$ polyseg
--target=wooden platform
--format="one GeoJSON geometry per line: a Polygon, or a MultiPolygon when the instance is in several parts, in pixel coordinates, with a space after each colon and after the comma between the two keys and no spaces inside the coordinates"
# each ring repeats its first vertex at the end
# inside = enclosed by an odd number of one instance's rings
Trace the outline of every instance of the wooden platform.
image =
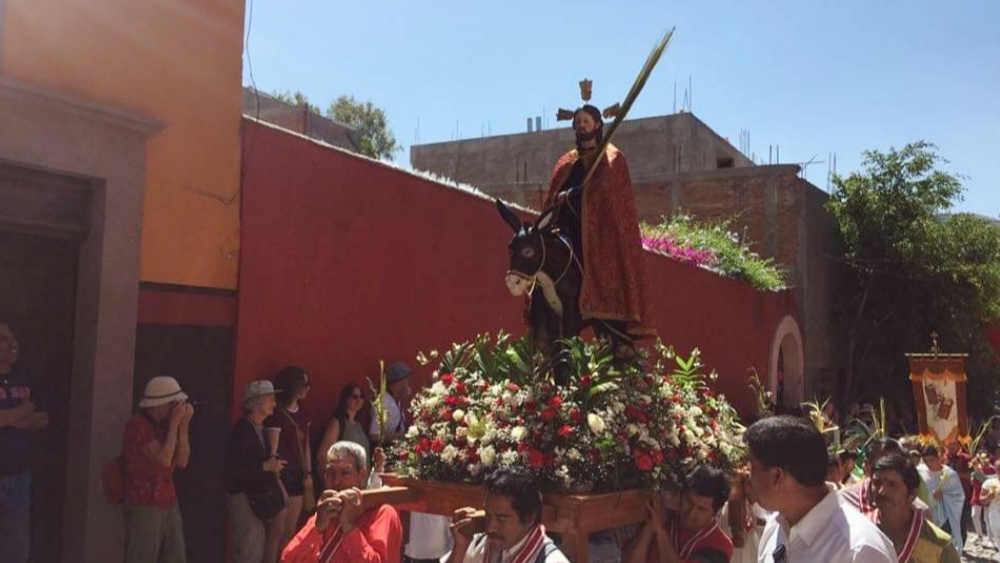
{"type": "MultiPolygon", "coordinates": [[[[563,539],[562,550],[573,563],[586,563],[588,559],[587,537],[589,533],[643,521],[645,517],[645,506],[650,493],[644,490],[629,490],[621,492],[589,495],[563,494],[546,494],[543,498],[543,522],[548,531],[560,534],[563,539]]],[[[483,508],[484,489],[480,486],[466,484],[426,481],[401,477],[391,474],[382,474],[385,485],[403,487],[415,490],[418,494],[419,501],[396,506],[398,509],[450,516],[458,509],[464,507],[483,508]]]]}

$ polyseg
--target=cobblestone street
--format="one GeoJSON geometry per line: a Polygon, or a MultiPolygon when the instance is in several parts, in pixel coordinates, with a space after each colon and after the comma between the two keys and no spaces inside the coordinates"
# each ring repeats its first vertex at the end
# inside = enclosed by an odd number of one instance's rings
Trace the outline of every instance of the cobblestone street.
{"type": "MultiPolygon", "coordinates": [[[[962,563],[1000,563],[1000,552],[991,547],[984,547],[977,542],[971,542],[965,546],[962,556],[962,563]]],[[[973,538],[970,534],[970,540],[973,538]]]]}

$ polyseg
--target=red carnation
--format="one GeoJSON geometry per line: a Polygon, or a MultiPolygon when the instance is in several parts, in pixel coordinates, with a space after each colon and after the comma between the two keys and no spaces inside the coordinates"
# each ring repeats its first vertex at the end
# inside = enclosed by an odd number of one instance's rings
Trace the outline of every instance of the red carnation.
{"type": "Polygon", "coordinates": [[[531,413],[535,412],[536,408],[536,404],[532,401],[528,401],[524,403],[524,410],[527,412],[531,413]]]}
{"type": "Polygon", "coordinates": [[[445,373],[440,376],[440,380],[446,385],[449,385],[452,381],[454,377],[453,374],[449,373],[445,373]]]}
{"type": "Polygon", "coordinates": [[[552,409],[558,409],[561,405],[563,400],[561,396],[555,395],[549,399],[548,404],[552,409]]]}
{"type": "Polygon", "coordinates": [[[543,453],[533,448],[528,450],[528,458],[530,466],[536,469],[542,467],[544,462],[544,458],[543,453]]]}
{"type": "Polygon", "coordinates": [[[455,389],[456,393],[463,395],[466,394],[467,388],[465,383],[460,381],[459,381],[455,383],[455,389]]]}
{"type": "Polygon", "coordinates": [[[551,420],[557,418],[558,415],[555,409],[550,408],[546,408],[540,413],[540,417],[544,420],[551,420]]]}
{"type": "Polygon", "coordinates": [[[569,413],[570,420],[575,423],[582,423],[583,419],[582,413],[576,408],[572,408],[569,413]]]}
{"type": "Polygon", "coordinates": [[[431,451],[437,453],[441,452],[444,448],[444,444],[442,440],[438,438],[434,438],[430,443],[430,447],[431,451]]]}
{"type": "Polygon", "coordinates": [[[449,405],[452,406],[456,406],[459,402],[459,398],[455,396],[449,395],[448,395],[444,397],[444,402],[449,405]]]}
{"type": "Polygon", "coordinates": [[[559,436],[565,436],[571,433],[572,431],[572,427],[567,424],[559,428],[557,432],[559,436]]]}
{"type": "Polygon", "coordinates": [[[441,420],[450,421],[452,418],[452,413],[450,409],[444,408],[439,411],[439,417],[441,420]]]}
{"type": "Polygon", "coordinates": [[[421,453],[430,450],[430,440],[426,437],[421,437],[417,443],[414,447],[414,451],[417,453],[421,453]]]}
{"type": "Polygon", "coordinates": [[[581,376],[579,380],[579,383],[581,387],[586,387],[590,385],[592,381],[592,378],[590,374],[586,374],[582,376],[581,376]]]}

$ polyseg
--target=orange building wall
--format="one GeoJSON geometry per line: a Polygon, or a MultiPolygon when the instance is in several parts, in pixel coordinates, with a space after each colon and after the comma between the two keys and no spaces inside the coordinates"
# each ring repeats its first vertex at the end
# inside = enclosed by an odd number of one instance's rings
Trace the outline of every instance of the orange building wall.
{"type": "Polygon", "coordinates": [[[241,57],[244,1],[235,0],[7,0],[2,18],[2,73],[9,78],[66,92],[101,104],[128,109],[166,123],[166,128],[148,142],[141,264],[141,281],[235,289],[238,270],[241,90],[241,57]]]}

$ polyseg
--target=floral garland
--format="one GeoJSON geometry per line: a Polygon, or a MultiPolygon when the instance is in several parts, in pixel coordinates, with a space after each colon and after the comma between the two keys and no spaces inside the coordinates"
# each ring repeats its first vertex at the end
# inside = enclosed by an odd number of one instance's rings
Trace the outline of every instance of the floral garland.
{"type": "Polygon", "coordinates": [[[411,404],[412,425],[396,453],[401,473],[422,479],[479,483],[488,471],[501,466],[527,466],[536,474],[546,492],[600,492],[636,488],[677,489],[685,476],[697,463],[706,463],[731,472],[744,455],[738,414],[722,395],[716,395],[706,384],[710,378],[703,375],[696,350],[689,359],[677,357],[670,348],[657,344],[653,356],[616,368],[607,347],[574,339],[566,341],[563,368],[570,372],[568,385],[554,386],[550,375],[554,366],[543,358],[528,338],[512,341],[502,333],[494,342],[487,336],[453,346],[442,358],[431,385],[418,392],[411,404]],[[665,372],[665,361],[677,364],[671,372],[665,372]]]}

